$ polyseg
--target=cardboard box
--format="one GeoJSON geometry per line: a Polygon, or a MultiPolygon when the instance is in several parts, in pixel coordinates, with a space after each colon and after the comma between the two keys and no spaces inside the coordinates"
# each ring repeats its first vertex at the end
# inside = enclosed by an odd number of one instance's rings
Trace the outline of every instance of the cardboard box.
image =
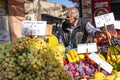
{"type": "Polygon", "coordinates": [[[52,24],[47,24],[46,29],[46,35],[52,35],[52,24]]]}

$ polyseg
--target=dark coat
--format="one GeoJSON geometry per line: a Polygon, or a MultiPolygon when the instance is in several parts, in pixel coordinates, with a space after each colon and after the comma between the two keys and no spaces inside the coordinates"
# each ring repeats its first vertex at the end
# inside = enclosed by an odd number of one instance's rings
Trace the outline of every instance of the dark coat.
{"type": "Polygon", "coordinates": [[[65,46],[72,45],[74,49],[75,48],[77,47],[77,44],[85,43],[87,39],[88,35],[88,34],[85,27],[86,25],[86,21],[85,21],[78,19],[78,21],[76,27],[72,32],[72,33],[68,30],[67,29],[67,28],[71,28],[70,27],[69,25],[65,25],[64,21],[62,26],[63,32],[64,35],[63,36],[63,44],[64,42],[65,46]],[[66,29],[65,29],[65,28],[66,28],[66,29]]]}

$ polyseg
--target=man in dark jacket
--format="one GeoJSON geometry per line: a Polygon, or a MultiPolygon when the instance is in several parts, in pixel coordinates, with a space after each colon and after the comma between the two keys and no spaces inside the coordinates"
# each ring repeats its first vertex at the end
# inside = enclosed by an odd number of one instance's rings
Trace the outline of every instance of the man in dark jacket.
{"type": "Polygon", "coordinates": [[[70,8],[67,12],[65,20],[63,23],[62,28],[64,34],[63,37],[63,41],[65,45],[65,46],[72,45],[74,49],[75,48],[77,47],[77,44],[86,43],[88,35],[88,34],[92,34],[93,36],[98,37],[101,35],[101,31],[90,24],[90,23],[79,18],[79,13],[78,9],[73,7],[74,8],[70,8]]]}

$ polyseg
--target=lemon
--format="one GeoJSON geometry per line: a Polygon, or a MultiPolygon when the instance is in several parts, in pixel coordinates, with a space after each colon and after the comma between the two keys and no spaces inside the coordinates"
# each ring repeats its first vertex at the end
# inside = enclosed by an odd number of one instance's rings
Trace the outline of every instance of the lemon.
{"type": "Polygon", "coordinates": [[[104,80],[105,76],[104,73],[100,72],[96,72],[94,75],[94,79],[99,80],[104,80]]]}
{"type": "Polygon", "coordinates": [[[55,46],[58,45],[58,38],[54,35],[49,35],[47,38],[47,44],[48,42],[51,46],[55,46]]]}

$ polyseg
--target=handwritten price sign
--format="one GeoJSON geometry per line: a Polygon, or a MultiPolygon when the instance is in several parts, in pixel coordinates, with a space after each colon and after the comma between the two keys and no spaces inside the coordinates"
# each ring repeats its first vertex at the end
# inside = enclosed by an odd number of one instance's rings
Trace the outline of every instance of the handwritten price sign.
{"type": "Polygon", "coordinates": [[[97,44],[95,43],[86,43],[84,44],[78,44],[77,47],[77,52],[80,53],[86,53],[87,51],[86,50],[88,49],[88,52],[97,52],[97,44]]]}
{"type": "Polygon", "coordinates": [[[113,67],[105,61],[100,58],[96,53],[92,53],[88,56],[93,60],[99,65],[101,66],[99,67],[101,67],[105,70],[110,73],[112,72],[113,67]]]}
{"type": "Polygon", "coordinates": [[[23,25],[22,32],[23,35],[40,35],[44,36],[46,32],[46,23],[48,22],[44,21],[23,21],[22,24],[23,25]]]}
{"type": "Polygon", "coordinates": [[[109,13],[107,14],[101,15],[94,18],[95,20],[96,27],[103,27],[105,25],[110,25],[115,23],[115,19],[113,13],[109,13]]]}

